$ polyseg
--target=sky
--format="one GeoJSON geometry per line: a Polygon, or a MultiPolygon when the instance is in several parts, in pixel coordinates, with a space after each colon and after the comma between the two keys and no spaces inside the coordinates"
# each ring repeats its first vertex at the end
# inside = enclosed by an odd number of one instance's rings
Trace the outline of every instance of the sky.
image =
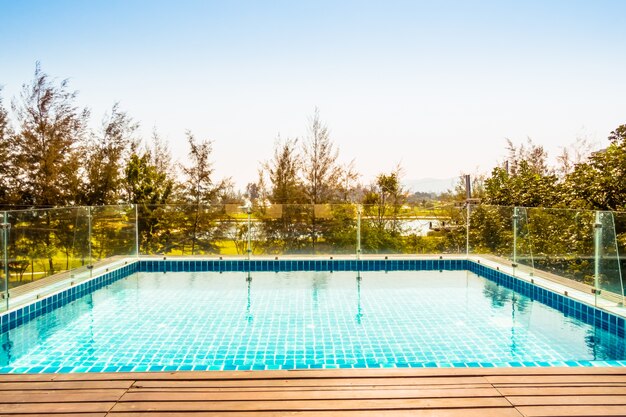
{"type": "Polygon", "coordinates": [[[5,106],[32,78],[37,60],[45,72],[59,80],[69,78],[71,88],[79,91],[78,103],[91,109],[94,127],[116,101],[140,124],[142,137],[148,138],[155,128],[168,141],[175,158],[184,163],[187,150],[184,132],[190,129],[198,138],[213,140],[216,178],[231,177],[239,188],[256,180],[261,161],[270,160],[277,137],[306,139],[308,122],[317,106],[344,163],[353,160],[364,184],[401,164],[405,179],[454,177],[462,173],[488,172],[506,156],[506,137],[519,144],[530,137],[554,156],[581,137],[606,146],[608,133],[626,121],[626,24],[626,1],[543,1],[417,1],[320,1],[58,0],[0,0],[0,83],[5,106]]]}

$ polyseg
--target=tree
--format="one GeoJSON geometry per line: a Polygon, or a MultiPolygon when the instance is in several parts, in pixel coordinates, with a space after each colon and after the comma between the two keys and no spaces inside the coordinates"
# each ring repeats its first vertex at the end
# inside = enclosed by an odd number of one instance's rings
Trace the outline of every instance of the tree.
{"type": "Polygon", "coordinates": [[[212,152],[212,142],[208,140],[197,141],[192,133],[188,131],[186,134],[188,143],[190,148],[189,159],[190,165],[186,166],[182,165],[182,171],[186,178],[186,182],[183,186],[186,201],[190,202],[197,205],[214,203],[218,201],[221,193],[227,188],[228,180],[222,180],[215,183],[213,178],[214,170],[210,159],[212,152]]]}
{"type": "MultiPolygon", "coordinates": [[[[306,227],[307,209],[303,204],[306,198],[300,178],[301,160],[296,152],[297,140],[287,139],[283,141],[279,138],[276,143],[272,160],[263,164],[264,173],[269,179],[269,202],[273,205],[267,209],[264,204],[257,207],[260,211],[259,217],[263,219],[263,230],[265,250],[269,252],[292,252],[302,250],[306,245],[306,227]]],[[[260,189],[264,188],[260,182],[260,189]]]]}
{"type": "Polygon", "coordinates": [[[516,146],[510,139],[506,139],[507,143],[507,150],[509,154],[507,161],[508,166],[508,170],[512,176],[516,176],[522,162],[525,162],[532,172],[542,175],[547,175],[552,173],[552,170],[549,168],[547,159],[548,157],[547,153],[542,146],[534,144],[531,138],[527,138],[526,145],[522,144],[516,146]]]}
{"type": "Polygon", "coordinates": [[[190,205],[186,211],[184,228],[189,234],[184,240],[191,240],[191,254],[195,255],[198,245],[202,251],[220,252],[216,243],[223,237],[227,224],[217,218],[222,214],[220,209],[212,208],[208,206],[219,202],[221,193],[228,189],[229,180],[222,180],[216,183],[212,178],[214,171],[210,158],[212,151],[212,142],[208,140],[197,141],[189,130],[186,134],[190,148],[189,157],[190,165],[181,167],[187,182],[182,186],[184,193],[184,201],[190,205]],[[201,232],[203,239],[197,239],[201,232]]]}
{"type": "Polygon", "coordinates": [[[153,253],[163,251],[164,241],[168,237],[160,235],[169,228],[163,226],[160,214],[162,211],[160,206],[168,202],[173,190],[173,181],[166,172],[160,171],[153,162],[152,152],[148,150],[141,155],[133,152],[125,169],[125,186],[128,203],[137,204],[139,217],[138,222],[139,231],[141,235],[141,248],[144,253],[153,253]]]}
{"type": "MultiPolygon", "coordinates": [[[[78,92],[68,90],[68,80],[63,80],[57,85],[41,69],[37,62],[33,81],[28,85],[24,85],[19,101],[14,101],[12,106],[20,131],[11,137],[10,143],[12,170],[17,192],[16,200],[21,204],[51,207],[61,205],[73,205],[78,201],[80,186],[81,149],[84,142],[85,131],[89,113],[87,109],[78,109],[74,103],[78,92]]],[[[44,219],[44,233],[42,237],[49,266],[48,273],[55,274],[53,259],[56,251],[54,231],[57,226],[48,209],[44,219]]]]}
{"type": "Polygon", "coordinates": [[[338,196],[339,201],[346,203],[357,199],[357,195],[356,191],[357,185],[357,180],[360,175],[357,171],[353,160],[348,164],[340,168],[338,183],[338,196]]]}
{"type": "Polygon", "coordinates": [[[20,203],[41,206],[71,205],[76,203],[79,191],[79,170],[81,163],[80,149],[83,142],[89,113],[87,109],[78,109],[74,103],[78,92],[68,91],[68,80],[63,80],[57,86],[41,69],[37,62],[33,82],[29,85],[24,85],[19,102],[15,101],[12,106],[19,126],[19,133],[13,136],[11,143],[16,179],[19,183],[20,203]]]}
{"type": "Polygon", "coordinates": [[[597,144],[590,142],[586,137],[579,137],[573,144],[567,147],[563,148],[561,154],[557,158],[558,165],[556,170],[557,170],[560,179],[564,179],[569,174],[573,172],[575,166],[586,161],[592,153],[596,145],[597,144]]]}
{"type": "Polygon", "coordinates": [[[339,199],[340,182],[342,174],[341,168],[337,163],[338,151],[330,140],[329,132],[327,126],[321,122],[319,115],[319,110],[316,108],[309,127],[309,136],[302,149],[302,173],[304,190],[308,201],[312,204],[329,203],[339,199]]]}
{"type": "Polygon", "coordinates": [[[484,195],[483,202],[493,205],[533,207],[543,206],[548,207],[555,206],[562,202],[562,188],[559,179],[552,169],[547,166],[547,154],[541,146],[534,145],[529,138],[526,146],[522,145],[516,147],[508,140],[509,158],[504,167],[500,166],[493,169],[491,176],[484,181],[484,195]]]}
{"type": "Polygon", "coordinates": [[[176,177],[176,173],[175,166],[172,161],[172,156],[167,141],[163,139],[155,128],[152,133],[152,140],[150,148],[151,162],[157,172],[162,173],[169,179],[172,179],[176,177]]]}
{"type": "Polygon", "coordinates": [[[520,161],[515,174],[507,173],[505,169],[500,167],[494,168],[490,177],[485,180],[485,193],[483,202],[493,205],[535,207],[552,207],[557,205],[562,202],[561,197],[561,186],[556,175],[552,174],[544,175],[536,172],[527,161],[520,161]]]}
{"type": "Polygon", "coordinates": [[[377,252],[384,252],[389,251],[398,252],[402,250],[404,244],[401,240],[402,230],[399,219],[401,209],[407,198],[407,194],[401,185],[400,181],[401,167],[397,168],[389,174],[382,173],[377,176],[376,181],[364,198],[364,218],[367,220],[362,223],[362,232],[364,247],[377,252]]]}
{"type": "Polygon", "coordinates": [[[0,95],[0,205],[10,204],[11,202],[10,194],[14,186],[12,183],[14,176],[12,169],[10,151],[10,141],[14,133],[11,127],[7,110],[4,107],[2,103],[2,98],[0,95]]]}
{"type": "Polygon", "coordinates": [[[565,186],[567,195],[574,206],[603,210],[626,210],[626,123],[613,130],[609,135],[610,145],[603,150],[592,153],[587,162],[577,164],[572,172],[566,177],[565,186]]]}
{"type": "Polygon", "coordinates": [[[302,180],[305,198],[312,206],[308,210],[308,231],[313,251],[315,252],[318,241],[323,235],[328,234],[326,230],[328,224],[327,219],[321,219],[316,213],[324,209],[315,205],[337,202],[341,197],[341,183],[343,171],[337,162],[338,151],[331,141],[328,128],[320,119],[319,110],[316,108],[313,116],[310,121],[309,135],[302,148],[302,180]]]}
{"type": "Polygon", "coordinates": [[[138,126],[126,113],[120,110],[118,102],[112,108],[110,114],[106,115],[102,123],[102,128],[99,135],[93,135],[88,143],[86,154],[88,155],[85,169],[87,180],[84,185],[83,196],[83,202],[88,205],[100,205],[115,204],[119,202],[121,185],[123,178],[123,164],[130,156],[137,143],[133,136],[138,126]]]}
{"type": "Polygon", "coordinates": [[[302,203],[305,198],[302,184],[299,179],[299,175],[301,167],[301,160],[296,152],[296,148],[297,140],[288,139],[282,142],[279,137],[275,146],[273,159],[263,165],[271,184],[270,195],[269,195],[271,203],[278,204],[287,204],[302,203]]]}

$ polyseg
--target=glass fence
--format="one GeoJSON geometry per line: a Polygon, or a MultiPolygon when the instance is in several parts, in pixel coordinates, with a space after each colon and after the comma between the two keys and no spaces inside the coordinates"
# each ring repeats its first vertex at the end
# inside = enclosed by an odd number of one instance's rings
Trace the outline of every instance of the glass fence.
{"type": "Polygon", "coordinates": [[[136,254],[136,211],[134,205],[119,205],[121,206],[77,207],[7,211],[2,213],[2,228],[1,291],[2,289],[0,311],[10,308],[13,300],[19,301],[30,295],[39,296],[57,290],[61,287],[74,284],[90,277],[94,268],[101,264],[109,264],[118,258],[136,254]]]}
{"type": "Polygon", "coordinates": [[[624,272],[626,268],[626,213],[597,211],[430,203],[413,206],[386,204],[367,205],[347,204],[301,204],[279,205],[269,204],[235,205],[129,205],[4,211],[2,215],[0,311],[10,306],[10,299],[47,283],[88,278],[100,265],[137,255],[246,257],[265,256],[299,256],[308,255],[350,257],[381,255],[430,255],[481,256],[532,273],[540,273],[582,288],[593,289],[597,295],[619,302],[624,298],[624,272]]]}

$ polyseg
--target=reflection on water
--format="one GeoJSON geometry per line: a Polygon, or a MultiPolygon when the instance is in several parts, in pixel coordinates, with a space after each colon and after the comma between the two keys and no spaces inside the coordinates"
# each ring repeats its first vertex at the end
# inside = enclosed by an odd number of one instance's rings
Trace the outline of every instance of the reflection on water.
{"type": "Polygon", "coordinates": [[[361,281],[362,279],[360,271],[357,271],[356,284],[357,282],[357,312],[355,318],[357,323],[360,325],[363,317],[363,314],[361,300],[361,281]]]}

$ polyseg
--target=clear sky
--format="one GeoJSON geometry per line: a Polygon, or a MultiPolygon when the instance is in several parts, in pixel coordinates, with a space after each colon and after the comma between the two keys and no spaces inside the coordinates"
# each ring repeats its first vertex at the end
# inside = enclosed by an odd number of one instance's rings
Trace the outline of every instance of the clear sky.
{"type": "Polygon", "coordinates": [[[155,126],[169,142],[177,159],[185,160],[184,130],[191,129],[198,137],[213,139],[215,165],[218,177],[231,176],[240,187],[255,179],[260,160],[270,159],[276,137],[305,137],[308,119],[317,105],[344,162],[354,159],[364,182],[401,162],[406,179],[455,176],[463,172],[488,171],[504,157],[505,137],[521,143],[527,136],[546,147],[553,156],[581,135],[605,145],[607,133],[626,121],[626,1],[585,0],[495,1],[273,1],[41,0],[0,0],[0,84],[6,105],[32,77],[37,59],[50,76],[70,79],[71,87],[80,91],[79,102],[91,108],[95,124],[116,100],[139,122],[146,138],[155,126]]]}

